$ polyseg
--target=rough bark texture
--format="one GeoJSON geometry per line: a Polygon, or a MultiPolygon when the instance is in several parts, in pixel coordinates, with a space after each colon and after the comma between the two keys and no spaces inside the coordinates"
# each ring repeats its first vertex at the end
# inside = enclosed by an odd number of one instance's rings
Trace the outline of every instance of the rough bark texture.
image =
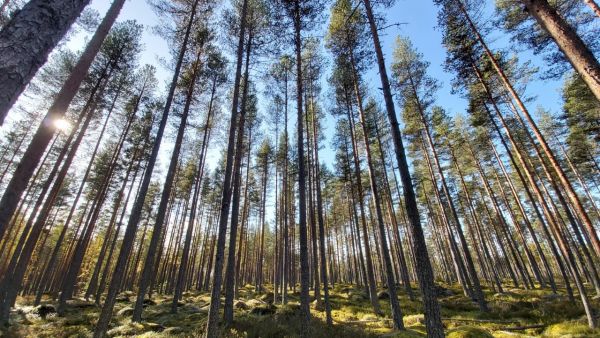
{"type": "Polygon", "coordinates": [[[8,112],[40,67],[46,62],[48,56],[80,14],[90,0],[34,0],[29,2],[5,25],[0,33],[0,125],[2,125],[8,112]]]}

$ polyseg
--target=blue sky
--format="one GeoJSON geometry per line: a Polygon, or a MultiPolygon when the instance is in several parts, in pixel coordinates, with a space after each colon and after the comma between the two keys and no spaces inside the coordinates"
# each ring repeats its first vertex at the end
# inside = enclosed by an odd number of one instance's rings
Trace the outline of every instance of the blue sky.
{"type": "MultiPolygon", "coordinates": [[[[416,48],[430,64],[429,74],[441,82],[442,86],[437,93],[436,104],[442,106],[451,114],[463,114],[466,107],[466,101],[457,95],[451,94],[450,84],[454,74],[444,72],[443,65],[446,52],[441,43],[442,33],[436,28],[437,20],[437,9],[432,0],[397,0],[393,7],[385,11],[387,24],[404,23],[400,26],[393,26],[380,32],[388,70],[391,62],[395,40],[398,35],[408,36],[416,48]]],[[[140,57],[140,64],[154,64],[157,68],[157,74],[163,93],[172,75],[162,64],[161,60],[168,60],[170,56],[167,43],[152,32],[152,27],[158,25],[158,18],[145,0],[128,0],[119,17],[119,21],[135,19],[145,27],[142,39],[145,48],[140,57]]],[[[529,103],[530,111],[535,112],[540,105],[554,113],[560,112],[562,104],[561,91],[562,81],[545,81],[534,79],[528,86],[526,95],[536,99],[529,103]]],[[[154,179],[162,182],[169,162],[174,132],[173,124],[179,122],[172,118],[162,143],[154,179]]],[[[326,140],[322,145],[320,160],[331,167],[333,163],[335,153],[330,143],[335,131],[335,120],[329,114],[324,123],[326,140]]],[[[382,104],[379,75],[374,63],[372,68],[364,75],[371,94],[382,104]]],[[[213,140],[208,154],[207,165],[214,168],[224,145],[224,136],[219,140],[213,140]]],[[[495,50],[511,45],[508,37],[497,29],[496,36],[486,36],[487,43],[495,50]]],[[[525,51],[518,54],[521,63],[530,60],[543,72],[545,65],[542,59],[525,51]]],[[[83,48],[86,38],[83,34],[78,34],[67,43],[68,47],[75,50],[83,48]]],[[[110,0],[92,0],[91,6],[104,15],[110,4],[110,0]]],[[[274,215],[274,195],[270,191],[267,203],[267,211],[271,222],[274,215]]],[[[330,105],[327,101],[330,93],[327,88],[323,88],[320,104],[327,109],[330,105]]],[[[230,108],[230,103],[226,99],[222,111],[226,122],[230,108]]],[[[487,16],[493,15],[493,0],[487,0],[487,16]]],[[[265,110],[269,103],[259,98],[259,109],[265,110]]],[[[324,36],[325,32],[316,30],[305,35],[324,36]]],[[[289,124],[290,130],[294,130],[295,119],[291,113],[289,124]]],[[[330,70],[326,70],[322,84],[325,84],[330,70]]],[[[224,134],[227,129],[224,125],[219,132],[224,134]]],[[[259,76],[255,76],[255,81],[260,81],[259,76]]],[[[293,111],[294,103],[289,107],[293,111]]],[[[224,0],[226,7],[229,0],[224,0]]]]}
{"type": "MultiPolygon", "coordinates": [[[[444,71],[443,64],[445,57],[445,50],[441,44],[442,34],[436,27],[437,19],[437,9],[432,0],[398,0],[392,8],[385,11],[388,24],[397,23],[403,23],[399,26],[393,26],[381,32],[382,47],[386,56],[386,63],[390,65],[395,40],[398,35],[408,36],[412,40],[413,44],[430,64],[429,73],[441,82],[442,86],[437,93],[436,104],[441,105],[451,114],[460,114],[464,112],[466,105],[466,101],[457,95],[451,94],[450,84],[453,74],[444,71]]],[[[126,4],[118,20],[135,19],[146,27],[142,38],[145,48],[141,56],[140,63],[148,63],[157,65],[159,78],[163,87],[170,78],[170,73],[159,64],[159,58],[169,58],[167,43],[159,37],[153,34],[151,28],[158,23],[157,17],[145,0],[130,0],[126,4]]],[[[526,94],[536,98],[530,105],[531,112],[540,105],[553,112],[558,112],[561,108],[562,102],[560,90],[562,81],[543,81],[535,78],[528,87],[526,94]]],[[[334,154],[331,148],[330,139],[334,132],[334,120],[330,116],[325,123],[326,127],[325,134],[327,138],[321,156],[322,161],[330,165],[334,154]]],[[[366,77],[370,91],[381,102],[379,77],[375,65],[372,69],[367,72],[366,77]]],[[[490,46],[496,49],[506,47],[510,43],[507,36],[503,32],[486,38],[490,46]]],[[[521,61],[532,60],[534,66],[538,66],[543,71],[545,65],[541,59],[526,52],[517,53],[521,61]]],[[[91,5],[102,14],[107,10],[110,1],[104,0],[94,0],[91,5]]],[[[83,37],[79,36],[70,41],[71,48],[80,48],[83,43],[83,37]]],[[[161,153],[168,154],[171,145],[167,139],[163,144],[161,153]]],[[[493,15],[493,1],[489,0],[486,15],[493,15]]],[[[161,156],[160,166],[165,169],[168,161],[165,156],[161,156]]],[[[219,152],[215,149],[211,156],[213,163],[216,159],[219,152]]],[[[319,36],[323,36],[324,32],[316,31],[309,33],[319,36]]],[[[325,87],[321,96],[326,96],[328,92],[325,87]]],[[[262,103],[260,107],[266,107],[266,103],[262,103]]],[[[328,107],[324,102],[323,106],[328,107]]]]}

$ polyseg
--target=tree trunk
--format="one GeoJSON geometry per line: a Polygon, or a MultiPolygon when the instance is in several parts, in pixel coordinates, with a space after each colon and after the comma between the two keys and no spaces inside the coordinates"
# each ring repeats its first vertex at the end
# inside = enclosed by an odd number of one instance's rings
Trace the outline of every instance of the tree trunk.
{"type": "MultiPolygon", "coordinates": [[[[247,101],[249,89],[249,65],[252,48],[252,39],[253,37],[252,30],[249,26],[248,33],[248,40],[246,46],[245,66],[244,75],[244,84],[241,103],[241,106],[237,123],[237,131],[235,155],[233,165],[233,189],[232,202],[231,221],[228,253],[228,257],[225,274],[225,292],[224,315],[224,321],[226,325],[230,325],[233,321],[233,300],[235,292],[235,266],[236,262],[235,255],[235,251],[239,218],[240,195],[241,183],[242,158],[244,151],[244,135],[245,129],[247,101]]],[[[248,205],[249,201],[246,199],[244,204],[248,205]]],[[[250,143],[248,145],[248,152],[250,152],[250,143]]],[[[247,139],[250,141],[250,135],[247,139]]]]}
{"type": "Polygon", "coordinates": [[[410,300],[414,300],[414,294],[410,282],[410,276],[409,276],[407,264],[401,239],[397,217],[393,207],[392,194],[390,187],[390,183],[387,172],[387,165],[380,132],[378,123],[376,121],[375,125],[375,129],[379,150],[380,160],[382,164],[384,177],[388,198],[386,199],[388,211],[393,229],[393,233],[396,239],[399,263],[400,267],[400,276],[403,282],[407,294],[410,300]]]}
{"type": "Polygon", "coordinates": [[[194,193],[192,199],[192,210],[189,219],[185,240],[181,262],[177,276],[177,282],[175,289],[171,310],[173,313],[177,312],[177,304],[182,295],[184,288],[184,284],[186,276],[186,270],[189,254],[191,244],[192,234],[194,227],[196,215],[196,208],[203,179],[205,160],[208,138],[211,120],[213,100],[216,88],[216,81],[213,81],[213,84],[211,92],[211,99],[209,103],[203,139],[202,142],[202,148],[197,167],[197,171],[195,181],[194,193]]]}
{"type": "Polygon", "coordinates": [[[584,1],[590,8],[595,14],[599,19],[600,17],[600,6],[593,0],[584,0],[584,1]]]}
{"type": "Polygon", "coordinates": [[[231,198],[231,185],[233,168],[234,144],[236,128],[238,116],[238,106],[240,87],[241,74],[243,61],[244,41],[247,21],[248,0],[244,0],[241,13],[239,37],[237,49],[236,71],[234,82],[230,124],[229,129],[225,171],[219,218],[217,243],[216,244],[216,253],[213,268],[213,280],[211,294],[211,301],[209,310],[205,337],[210,338],[218,336],[218,322],[220,302],[220,297],[223,275],[223,265],[227,227],[231,198]]]}
{"type": "MultiPolygon", "coordinates": [[[[364,193],[361,179],[360,166],[357,143],[355,137],[355,133],[352,120],[352,108],[348,93],[346,91],[347,109],[347,116],[350,127],[350,133],[354,163],[354,179],[356,180],[355,185],[357,194],[356,198],[358,201],[360,213],[360,224],[363,234],[363,240],[366,265],[366,285],[371,304],[376,314],[381,315],[382,313],[377,296],[375,275],[372,257],[373,259],[367,228],[366,212],[364,204],[364,193]]],[[[357,227],[357,233],[361,231],[357,227]]],[[[358,221],[356,226],[358,227],[358,221]]]]}
{"type": "MultiPolygon", "coordinates": [[[[359,87],[358,77],[354,65],[352,51],[350,51],[354,84],[354,88],[362,129],[363,138],[367,160],[368,170],[372,196],[379,233],[379,238],[381,253],[383,259],[385,279],[387,284],[391,307],[392,317],[395,329],[404,330],[403,315],[398,300],[395,279],[386,236],[385,226],[383,218],[383,213],[381,209],[381,200],[375,176],[375,171],[371,155],[369,135],[366,124],[366,119],[359,87]]],[[[354,119],[350,115],[349,119],[354,119]]],[[[354,123],[350,121],[351,125],[354,123]]]]}
{"type": "Polygon", "coordinates": [[[297,101],[297,139],[298,173],[298,185],[299,239],[300,245],[299,249],[300,253],[300,308],[302,327],[301,337],[308,337],[310,334],[310,323],[311,317],[310,312],[309,283],[310,285],[309,274],[308,247],[306,209],[306,176],[304,152],[304,131],[303,106],[302,102],[303,98],[302,56],[302,39],[301,35],[302,19],[302,15],[300,5],[300,0],[294,0],[294,19],[293,17],[295,35],[294,38],[296,58],[296,79],[297,101]]]}
{"type": "Polygon", "coordinates": [[[372,9],[370,0],[363,0],[375,49],[388,118],[391,126],[392,139],[394,143],[396,158],[402,180],[407,213],[409,220],[416,260],[418,263],[416,267],[419,283],[423,298],[427,335],[432,338],[444,337],[439,304],[437,300],[433,272],[422,228],[414,190],[397,119],[383,54],[380,43],[378,30],[372,9]]]}
{"type": "MultiPolygon", "coordinates": [[[[83,10],[91,0],[34,0],[29,2],[13,16],[0,32],[0,125],[2,125],[10,109],[24,90],[40,67],[45,63],[50,52],[54,49],[83,10]]],[[[4,1],[0,13],[2,15],[8,1],[4,1]]]]}
{"type": "Polygon", "coordinates": [[[329,298],[329,284],[327,271],[326,258],[325,233],[324,217],[320,173],[319,150],[317,129],[316,122],[317,118],[313,112],[312,123],[314,170],[314,176],[316,191],[317,216],[319,237],[320,272],[321,281],[323,285],[324,298],[326,314],[326,323],[331,326],[333,323],[331,312],[331,306],[329,298]]]}
{"type": "Polygon", "coordinates": [[[179,126],[166,177],[156,218],[151,237],[138,287],[138,291],[135,305],[132,317],[132,321],[141,321],[144,297],[149,285],[151,274],[155,267],[156,254],[165,223],[165,217],[166,211],[175,179],[175,174],[178,163],[188,118],[200,64],[200,58],[201,52],[198,51],[187,91],[187,95],[179,126]]]}

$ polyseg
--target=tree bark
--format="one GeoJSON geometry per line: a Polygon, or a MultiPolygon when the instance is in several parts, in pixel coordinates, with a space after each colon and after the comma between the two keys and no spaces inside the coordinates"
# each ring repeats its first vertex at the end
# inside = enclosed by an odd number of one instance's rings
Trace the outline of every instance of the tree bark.
{"type": "MultiPolygon", "coordinates": [[[[0,30],[0,125],[2,125],[10,109],[24,90],[40,67],[45,63],[50,52],[54,49],[83,10],[89,4],[90,0],[34,0],[28,2],[23,8],[16,12],[9,22],[0,30]]],[[[1,15],[5,7],[9,2],[5,1],[0,11],[1,15]]]]}
{"type": "Polygon", "coordinates": [[[595,14],[599,19],[600,17],[600,6],[593,0],[584,0],[584,1],[590,8],[595,14]]]}

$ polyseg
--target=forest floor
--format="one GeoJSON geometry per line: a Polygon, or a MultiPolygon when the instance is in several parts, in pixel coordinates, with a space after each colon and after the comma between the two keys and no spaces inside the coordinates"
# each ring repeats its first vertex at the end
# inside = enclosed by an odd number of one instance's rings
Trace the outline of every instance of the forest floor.
{"type": "MultiPolygon", "coordinates": [[[[548,290],[532,290],[510,289],[501,294],[494,294],[488,290],[486,294],[491,311],[483,314],[471,300],[463,296],[460,288],[455,285],[440,289],[443,318],[448,338],[526,337],[600,337],[600,329],[592,330],[588,328],[582,307],[579,303],[570,303],[564,294],[553,294],[548,290]]],[[[374,315],[363,289],[354,286],[336,285],[331,292],[332,314],[335,324],[331,327],[325,326],[325,312],[314,303],[311,310],[313,318],[311,327],[312,337],[408,337],[426,337],[421,303],[417,300],[411,301],[399,290],[406,331],[394,331],[391,327],[389,303],[383,290],[378,293],[385,316],[379,317],[374,315]]],[[[205,326],[210,298],[208,293],[186,292],[176,314],[171,313],[171,297],[157,295],[145,306],[143,323],[132,323],[130,317],[135,296],[132,292],[125,292],[119,296],[109,334],[113,337],[200,337],[205,326]]],[[[56,316],[52,302],[48,301],[37,307],[31,306],[31,298],[21,298],[11,316],[11,325],[7,331],[0,331],[0,337],[90,337],[101,308],[80,298],[70,301],[68,309],[63,317],[56,316]]],[[[288,305],[271,305],[273,294],[269,292],[261,294],[254,293],[254,286],[248,285],[240,290],[238,300],[235,304],[235,324],[224,333],[223,337],[297,337],[301,328],[298,315],[298,292],[290,292],[288,305]]],[[[597,311],[600,307],[600,301],[597,296],[592,303],[597,311]]]]}

